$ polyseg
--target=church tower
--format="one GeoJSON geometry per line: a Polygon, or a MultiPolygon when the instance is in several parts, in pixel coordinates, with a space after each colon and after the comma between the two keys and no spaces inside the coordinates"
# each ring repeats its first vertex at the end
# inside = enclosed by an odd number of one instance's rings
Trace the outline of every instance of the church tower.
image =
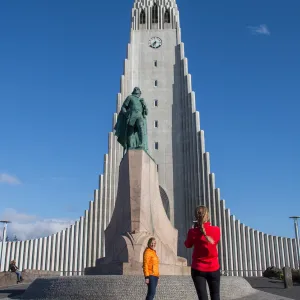
{"type": "Polygon", "coordinates": [[[131,33],[121,90],[123,101],[125,95],[129,94],[136,85],[142,89],[142,96],[147,102],[149,109],[148,123],[149,153],[156,161],[158,170],[161,195],[167,214],[173,224],[179,231],[179,255],[186,256],[183,240],[188,229],[192,224],[194,207],[199,204],[204,204],[204,193],[201,182],[205,178],[199,173],[198,156],[202,154],[199,145],[200,138],[199,117],[195,110],[195,96],[191,89],[191,79],[188,73],[187,62],[184,56],[184,46],[181,40],[181,31],[179,21],[179,11],[175,0],[135,0],[132,12],[131,33]]]}

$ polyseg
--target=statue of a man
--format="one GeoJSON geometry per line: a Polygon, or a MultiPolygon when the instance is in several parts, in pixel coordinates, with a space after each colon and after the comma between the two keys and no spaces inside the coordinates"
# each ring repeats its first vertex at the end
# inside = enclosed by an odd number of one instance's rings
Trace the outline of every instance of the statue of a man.
{"type": "Polygon", "coordinates": [[[117,122],[115,126],[115,134],[118,138],[118,142],[123,146],[124,152],[130,149],[143,149],[148,152],[148,150],[147,122],[146,117],[148,114],[148,110],[145,102],[143,98],[140,98],[141,94],[141,88],[135,87],[131,95],[126,98],[123,104],[120,112],[118,116],[117,122]]]}

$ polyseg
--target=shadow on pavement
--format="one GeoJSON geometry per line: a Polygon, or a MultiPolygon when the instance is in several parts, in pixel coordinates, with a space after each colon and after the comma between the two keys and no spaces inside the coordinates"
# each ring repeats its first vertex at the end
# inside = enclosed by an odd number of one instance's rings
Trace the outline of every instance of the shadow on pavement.
{"type": "Polygon", "coordinates": [[[269,293],[276,295],[285,297],[290,298],[296,300],[300,300],[300,285],[296,283],[294,286],[288,289],[285,289],[283,281],[279,280],[277,280],[261,277],[246,277],[245,279],[249,282],[251,286],[255,289],[269,293]]]}
{"type": "Polygon", "coordinates": [[[19,284],[21,285],[12,286],[5,288],[1,288],[0,291],[0,299],[10,298],[13,299],[20,299],[19,296],[21,296],[26,290],[29,285],[27,284],[19,284]]]}

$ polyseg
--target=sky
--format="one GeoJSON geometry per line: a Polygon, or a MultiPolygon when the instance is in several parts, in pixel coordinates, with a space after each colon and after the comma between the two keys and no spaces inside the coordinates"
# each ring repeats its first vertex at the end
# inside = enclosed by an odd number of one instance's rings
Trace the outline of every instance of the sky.
{"type": "MultiPolygon", "coordinates": [[[[129,41],[132,0],[112,1],[84,0],[30,0],[26,1],[2,0],[0,6],[0,218],[13,220],[8,233],[22,239],[44,236],[64,228],[81,217],[93,198],[94,189],[98,189],[98,177],[103,171],[103,157],[108,149],[108,132],[112,130],[112,116],[116,109],[116,96],[119,91],[127,45],[129,41]]],[[[201,128],[205,131],[206,149],[211,154],[211,171],[216,174],[216,184],[232,213],[246,225],[270,234],[294,237],[293,225],[289,215],[300,215],[299,185],[300,181],[300,120],[299,116],[300,104],[300,2],[296,0],[283,1],[259,0],[204,1],[194,0],[178,0],[183,41],[201,120],[201,128]]]]}

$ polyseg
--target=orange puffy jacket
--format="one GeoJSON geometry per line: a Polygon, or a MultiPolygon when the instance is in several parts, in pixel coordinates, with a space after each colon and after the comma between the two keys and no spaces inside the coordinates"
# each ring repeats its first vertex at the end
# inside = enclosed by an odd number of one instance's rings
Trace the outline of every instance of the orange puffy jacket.
{"type": "Polygon", "coordinates": [[[143,269],[145,278],[147,278],[150,276],[154,276],[159,277],[159,259],[156,253],[156,251],[150,248],[148,248],[144,251],[143,262],[143,269]]]}

